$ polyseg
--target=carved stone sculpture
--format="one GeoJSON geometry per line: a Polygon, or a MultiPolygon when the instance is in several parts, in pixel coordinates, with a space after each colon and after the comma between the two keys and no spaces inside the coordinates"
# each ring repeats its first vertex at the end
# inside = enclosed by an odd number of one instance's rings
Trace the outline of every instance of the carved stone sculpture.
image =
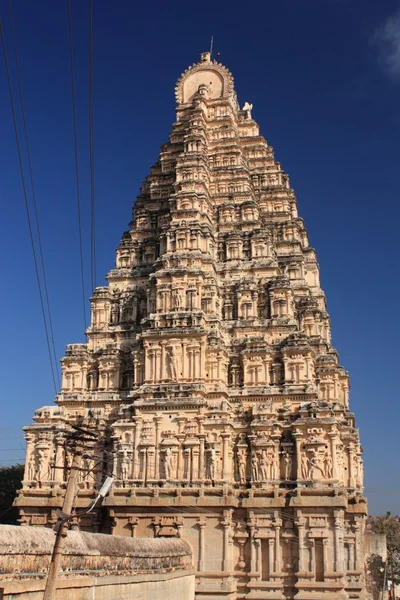
{"type": "MultiPolygon", "coordinates": [[[[252,117],[252,104],[239,105],[231,72],[209,53],[183,73],[176,85],[176,120],[133,206],[133,218],[118,247],[115,267],[91,296],[91,319],[85,344],[69,344],[62,360],[63,382],[54,407],[44,407],[35,412],[34,423],[25,428],[28,443],[26,477],[17,501],[23,523],[53,526],[55,507],[62,507],[75,444],[58,444],[55,455],[54,431],[75,442],[80,428],[91,441],[85,449],[88,473],[96,464],[98,482],[86,477],[79,487],[75,506],[85,508],[94,497],[92,488],[113,472],[116,486],[103,503],[81,519],[85,530],[142,537],[179,535],[191,545],[197,597],[224,600],[270,598],[316,600],[364,600],[368,597],[363,577],[367,551],[363,539],[366,511],[359,435],[348,402],[349,377],[331,343],[330,322],[325,295],[320,286],[318,258],[310,243],[290,180],[252,117]],[[102,428],[88,415],[101,410],[102,428]]],[[[280,87],[267,70],[273,59],[261,70],[269,82],[269,95],[279,95],[280,87]]],[[[213,18],[215,6],[199,7],[213,18]]],[[[156,85],[151,85],[152,104],[157,103],[156,85]]],[[[311,159],[310,173],[321,179],[311,159]]],[[[242,25],[250,10],[241,9],[242,25]]],[[[142,81],[142,96],[150,94],[142,81]]],[[[154,72],[146,80],[160,80],[154,72]]]]}

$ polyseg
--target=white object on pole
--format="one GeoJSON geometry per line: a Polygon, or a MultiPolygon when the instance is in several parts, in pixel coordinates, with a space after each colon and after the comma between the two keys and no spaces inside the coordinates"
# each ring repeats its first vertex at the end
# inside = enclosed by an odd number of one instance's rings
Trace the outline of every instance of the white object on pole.
{"type": "Polygon", "coordinates": [[[114,478],[108,476],[103,483],[100,490],[99,491],[98,496],[103,498],[106,496],[110,489],[114,481],[114,478]]]}

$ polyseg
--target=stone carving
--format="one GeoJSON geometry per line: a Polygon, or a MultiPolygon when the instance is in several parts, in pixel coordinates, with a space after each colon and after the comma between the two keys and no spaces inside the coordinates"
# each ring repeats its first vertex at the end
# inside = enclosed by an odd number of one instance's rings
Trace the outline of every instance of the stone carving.
{"type": "Polygon", "coordinates": [[[332,463],[332,459],[329,452],[327,450],[324,455],[323,461],[324,469],[324,475],[326,479],[331,479],[333,474],[332,471],[333,466],[332,463]]]}
{"type": "MultiPolygon", "coordinates": [[[[95,434],[96,449],[85,462],[87,473],[79,486],[77,506],[88,506],[92,488],[113,470],[117,491],[83,525],[86,529],[108,527],[112,522],[115,535],[130,533],[142,537],[153,533],[148,521],[172,518],[174,532],[191,541],[200,587],[205,595],[222,597],[332,597],[333,589],[339,600],[351,594],[363,599],[366,591],[349,587],[343,563],[346,543],[353,568],[357,559],[362,573],[365,504],[360,440],[348,404],[349,379],[330,341],[330,322],[319,280],[319,266],[288,178],[252,117],[252,104],[239,108],[230,72],[209,57],[191,68],[177,82],[177,120],[133,207],[133,219],[117,250],[116,267],[107,274],[106,285],[94,289],[91,299],[91,320],[85,344],[70,344],[62,361],[63,384],[54,406],[39,409],[27,431],[26,481],[18,499],[22,522],[52,525],[55,506],[61,506],[74,446],[54,442],[54,431],[68,431],[84,421],[83,429],[95,434]],[[104,430],[88,418],[100,409],[104,430]],[[98,463],[98,482],[88,473],[98,463]],[[335,505],[350,507],[338,518],[335,505]],[[311,525],[318,514],[324,524],[311,525]],[[355,518],[361,518],[356,537],[355,518]]],[[[170,535],[169,526],[153,530],[170,535]]]]}
{"type": "Polygon", "coordinates": [[[252,480],[252,481],[257,482],[259,479],[259,465],[258,458],[256,452],[253,451],[251,459],[252,480]]]}
{"type": "Polygon", "coordinates": [[[171,479],[172,467],[172,451],[170,447],[166,447],[164,451],[163,463],[164,467],[164,478],[167,480],[171,479]]]}
{"type": "Polygon", "coordinates": [[[247,453],[245,449],[242,448],[238,450],[238,471],[239,481],[241,485],[245,485],[246,483],[247,460],[247,453]]]}
{"type": "Polygon", "coordinates": [[[167,348],[167,363],[168,373],[170,378],[175,381],[177,380],[180,372],[180,358],[174,346],[172,346],[167,348]]]}
{"type": "Polygon", "coordinates": [[[259,475],[260,481],[264,481],[263,482],[267,481],[268,477],[267,470],[267,466],[266,453],[262,451],[259,461],[259,475]]]}
{"type": "Polygon", "coordinates": [[[292,469],[292,462],[293,464],[291,452],[285,451],[283,453],[283,476],[285,480],[289,480],[291,479],[292,469]]]}
{"type": "Polygon", "coordinates": [[[305,451],[303,451],[301,455],[301,475],[302,479],[306,480],[309,477],[310,473],[310,462],[308,457],[305,451]]]}
{"type": "Polygon", "coordinates": [[[27,472],[29,481],[34,481],[36,477],[37,473],[36,460],[34,452],[32,452],[28,460],[28,468],[27,472]]]}
{"type": "Polygon", "coordinates": [[[215,448],[210,448],[209,452],[208,453],[208,477],[213,481],[215,480],[217,472],[217,456],[215,448]]]}

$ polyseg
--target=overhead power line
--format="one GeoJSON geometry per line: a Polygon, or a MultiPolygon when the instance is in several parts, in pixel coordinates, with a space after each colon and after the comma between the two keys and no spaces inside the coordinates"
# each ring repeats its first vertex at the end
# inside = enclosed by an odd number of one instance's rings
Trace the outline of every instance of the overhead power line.
{"type": "Polygon", "coordinates": [[[0,18],[0,25],[3,53],[5,63],[8,86],[10,98],[13,122],[17,148],[19,163],[21,179],[30,238],[34,262],[36,276],[39,293],[41,309],[42,313],[46,339],[55,394],[57,394],[57,387],[49,334],[44,303],[41,283],[39,274],[39,270],[37,256],[33,234],[25,180],[20,143],[19,138],[16,117],[14,99],[13,95],[5,40],[2,20],[0,18]]]}
{"type": "Polygon", "coordinates": [[[73,39],[72,16],[72,7],[71,0],[68,0],[69,30],[70,59],[71,79],[72,110],[73,114],[74,145],[75,163],[76,185],[78,224],[80,260],[81,280],[83,310],[84,324],[85,332],[87,327],[86,306],[85,279],[84,274],[83,246],[82,239],[81,201],[80,196],[79,167],[78,154],[77,131],[76,103],[75,94],[75,77],[74,62],[73,39]]]}
{"type": "Polygon", "coordinates": [[[21,110],[28,163],[35,219],[37,234],[40,261],[42,269],[44,292],[46,303],[48,320],[55,371],[58,387],[60,389],[60,381],[57,357],[55,346],[55,340],[48,292],[47,279],[40,229],[36,198],[30,149],[23,96],[21,79],[18,56],[14,21],[13,17],[11,0],[8,0],[9,13],[12,31],[13,47],[15,60],[21,110]]]}
{"type": "Polygon", "coordinates": [[[92,0],[89,0],[89,140],[90,162],[90,174],[91,218],[91,276],[92,290],[94,290],[96,285],[96,224],[95,201],[95,189],[94,166],[94,126],[93,93],[93,4],[92,0]]]}

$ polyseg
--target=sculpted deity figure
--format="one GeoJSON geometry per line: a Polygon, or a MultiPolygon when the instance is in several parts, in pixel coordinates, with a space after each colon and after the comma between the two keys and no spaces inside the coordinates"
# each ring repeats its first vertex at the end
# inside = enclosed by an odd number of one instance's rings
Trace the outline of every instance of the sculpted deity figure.
{"type": "Polygon", "coordinates": [[[338,471],[337,475],[339,480],[343,481],[344,475],[344,471],[343,450],[343,446],[339,444],[336,448],[336,452],[337,470],[338,471]]]}
{"type": "Polygon", "coordinates": [[[309,467],[309,472],[308,479],[315,480],[322,476],[323,478],[324,474],[323,471],[321,467],[319,457],[315,454],[314,454],[310,457],[309,462],[310,466],[309,467]]]}
{"type": "Polygon", "coordinates": [[[119,306],[117,303],[113,303],[111,307],[110,318],[110,324],[117,324],[119,321],[119,306]]]}
{"type": "Polygon", "coordinates": [[[267,468],[270,481],[275,479],[275,461],[274,456],[275,455],[270,452],[266,455],[267,468]]]}
{"type": "Polygon", "coordinates": [[[259,466],[259,472],[260,480],[263,481],[267,481],[268,476],[267,475],[267,463],[266,459],[265,452],[263,452],[260,457],[259,466]]]}
{"type": "Polygon", "coordinates": [[[333,475],[332,470],[333,470],[332,459],[328,451],[326,451],[324,455],[323,463],[324,467],[324,475],[326,479],[331,479],[333,475]]]}
{"type": "Polygon", "coordinates": [[[289,480],[291,479],[292,467],[292,455],[287,451],[285,451],[283,455],[284,469],[284,478],[285,480],[289,480]]]}
{"type": "Polygon", "coordinates": [[[172,292],[172,308],[179,309],[177,308],[181,308],[182,304],[182,299],[181,294],[179,289],[174,289],[172,292]]]}
{"type": "Polygon", "coordinates": [[[171,379],[176,381],[178,377],[178,372],[177,367],[178,359],[175,348],[172,346],[168,348],[167,357],[167,364],[169,372],[169,374],[171,379]]]}
{"type": "Polygon", "coordinates": [[[217,459],[216,450],[212,447],[209,452],[209,457],[208,455],[209,460],[208,463],[209,477],[213,482],[215,479],[216,473],[217,459]]]}
{"type": "Polygon", "coordinates": [[[37,454],[38,458],[37,463],[37,468],[35,480],[36,479],[39,481],[45,481],[48,474],[48,472],[47,457],[44,449],[38,449],[37,454]]]}
{"type": "Polygon", "coordinates": [[[238,453],[238,467],[239,481],[241,485],[245,485],[246,483],[246,452],[244,449],[240,449],[238,453]]]}
{"type": "Polygon", "coordinates": [[[305,480],[309,477],[309,473],[310,469],[309,459],[305,451],[304,450],[301,456],[301,476],[303,480],[305,480]]]}
{"type": "Polygon", "coordinates": [[[36,461],[34,452],[32,452],[29,458],[28,463],[28,468],[27,473],[29,482],[30,481],[34,481],[36,476],[36,461]]]}
{"type": "Polygon", "coordinates": [[[130,462],[128,453],[125,451],[122,452],[121,458],[120,475],[122,480],[126,480],[130,478],[130,472],[129,474],[130,466],[130,462]]]}
{"type": "Polygon", "coordinates": [[[253,452],[251,460],[252,476],[252,480],[254,481],[258,481],[259,477],[259,471],[258,458],[256,452],[253,452]]]}
{"type": "Polygon", "coordinates": [[[164,458],[163,462],[164,464],[164,476],[167,481],[171,478],[172,464],[172,453],[171,448],[167,447],[164,452],[164,458]]]}

